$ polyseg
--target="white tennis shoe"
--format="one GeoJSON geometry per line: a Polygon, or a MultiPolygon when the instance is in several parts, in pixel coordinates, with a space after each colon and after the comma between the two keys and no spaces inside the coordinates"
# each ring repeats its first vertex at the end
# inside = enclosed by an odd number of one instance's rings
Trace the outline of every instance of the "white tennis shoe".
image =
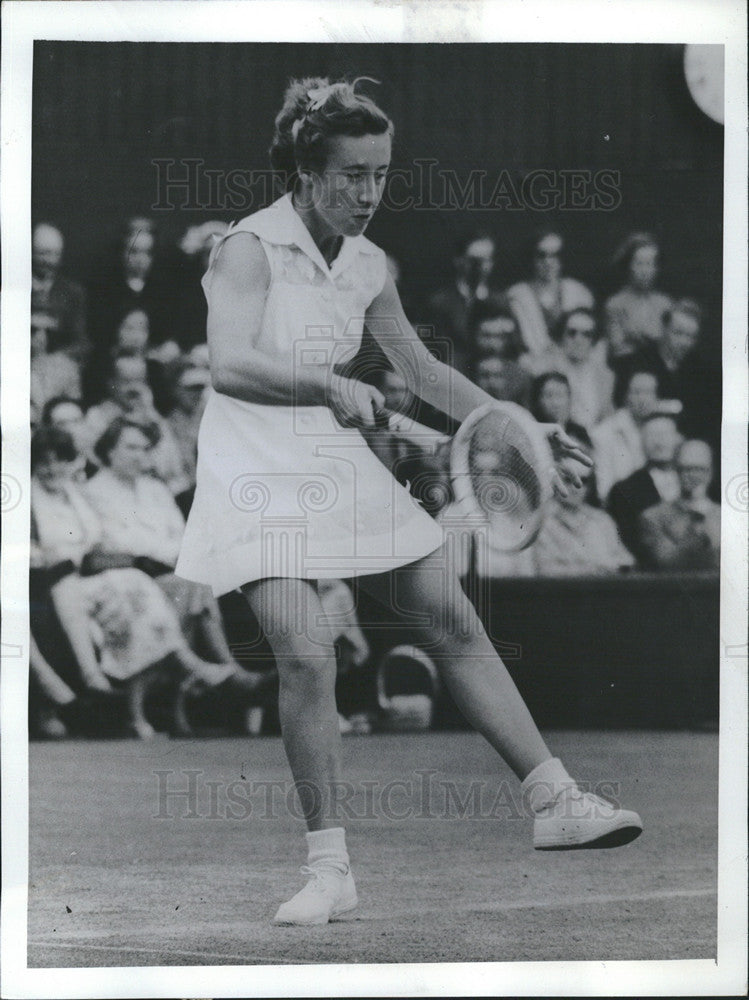
{"type": "Polygon", "coordinates": [[[320,925],[328,923],[333,918],[353,910],[357,905],[358,901],[355,883],[349,865],[328,860],[301,867],[302,874],[309,876],[309,880],[302,890],[280,906],[272,922],[277,925],[320,925]]]}
{"type": "Polygon", "coordinates": [[[533,843],[536,850],[565,850],[619,847],[636,839],[642,833],[642,822],[637,812],[621,809],[591,793],[585,792],[575,785],[569,785],[558,791],[556,795],[535,810],[533,843]]]}

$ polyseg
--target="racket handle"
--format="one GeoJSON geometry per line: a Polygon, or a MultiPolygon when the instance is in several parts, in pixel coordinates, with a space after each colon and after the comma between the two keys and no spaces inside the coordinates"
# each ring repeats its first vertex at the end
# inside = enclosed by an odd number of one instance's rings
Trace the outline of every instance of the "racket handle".
{"type": "Polygon", "coordinates": [[[393,434],[416,445],[423,450],[434,452],[441,446],[451,441],[450,437],[424,425],[403,414],[383,408],[375,411],[375,426],[386,428],[393,434]]]}

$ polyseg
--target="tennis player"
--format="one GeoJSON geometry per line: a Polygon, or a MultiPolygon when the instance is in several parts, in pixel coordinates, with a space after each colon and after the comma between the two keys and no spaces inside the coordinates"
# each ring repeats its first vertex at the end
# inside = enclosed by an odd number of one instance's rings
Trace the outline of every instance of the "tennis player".
{"type": "MultiPolygon", "coordinates": [[[[517,774],[534,821],[534,847],[544,849],[617,846],[640,834],[641,818],[580,790],[559,759],[552,756],[448,561],[442,531],[367,447],[358,428],[370,426],[385,399],[375,387],[335,373],[357,351],[365,322],[399,371],[410,357],[410,389],[460,422],[491,398],[459,373],[433,358],[406,318],[382,251],[363,235],[381,199],[391,156],[393,123],[354,83],[316,78],[291,82],[275,124],[270,161],[286,180],[286,193],[270,206],[237,222],[214,248],[203,283],[208,303],[208,330],[212,383],[199,434],[196,491],[176,571],[185,578],[210,584],[216,596],[240,588],[255,613],[276,657],[280,680],[279,709],[284,745],[307,826],[308,882],[275,914],[275,924],[322,924],[356,907],[358,897],[334,800],[342,778],[340,738],[334,692],[336,667],[332,636],[316,588],[316,579],[353,577],[393,615],[412,622],[415,642],[429,649],[457,706],[517,774]]],[[[586,460],[557,426],[547,432],[557,461],[586,460]]]]}

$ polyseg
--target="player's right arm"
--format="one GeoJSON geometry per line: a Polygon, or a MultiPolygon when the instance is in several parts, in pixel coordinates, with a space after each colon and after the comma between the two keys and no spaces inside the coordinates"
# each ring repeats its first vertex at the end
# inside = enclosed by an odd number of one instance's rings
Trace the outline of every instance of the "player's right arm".
{"type": "Polygon", "coordinates": [[[382,405],[382,396],[373,387],[334,374],[325,366],[311,364],[304,367],[290,358],[275,357],[256,348],[265,306],[265,300],[271,277],[268,261],[258,238],[250,233],[238,233],[225,241],[213,266],[207,328],[212,384],[216,391],[241,400],[269,405],[330,406],[343,424],[373,423],[373,396],[376,405],[382,405]]]}
{"type": "Polygon", "coordinates": [[[207,335],[213,388],[219,392],[244,401],[273,405],[324,405],[325,379],[321,369],[313,369],[294,373],[287,359],[277,358],[256,349],[264,312],[266,295],[270,282],[270,267],[258,238],[251,233],[237,233],[224,243],[213,266],[207,324],[207,335]]]}

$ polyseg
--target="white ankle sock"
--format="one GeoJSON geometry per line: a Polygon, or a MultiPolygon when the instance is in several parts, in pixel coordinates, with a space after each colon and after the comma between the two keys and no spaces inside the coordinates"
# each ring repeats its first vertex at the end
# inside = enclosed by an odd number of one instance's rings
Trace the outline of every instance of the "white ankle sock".
{"type": "Polygon", "coordinates": [[[311,865],[317,862],[324,861],[349,866],[349,858],[346,847],[345,836],[345,829],[341,827],[308,832],[306,836],[308,848],[308,863],[311,865]]]}
{"type": "Polygon", "coordinates": [[[573,787],[577,784],[568,774],[559,758],[550,758],[536,767],[522,782],[522,793],[532,812],[536,813],[542,809],[558,795],[561,790],[568,787],[573,787]]]}

